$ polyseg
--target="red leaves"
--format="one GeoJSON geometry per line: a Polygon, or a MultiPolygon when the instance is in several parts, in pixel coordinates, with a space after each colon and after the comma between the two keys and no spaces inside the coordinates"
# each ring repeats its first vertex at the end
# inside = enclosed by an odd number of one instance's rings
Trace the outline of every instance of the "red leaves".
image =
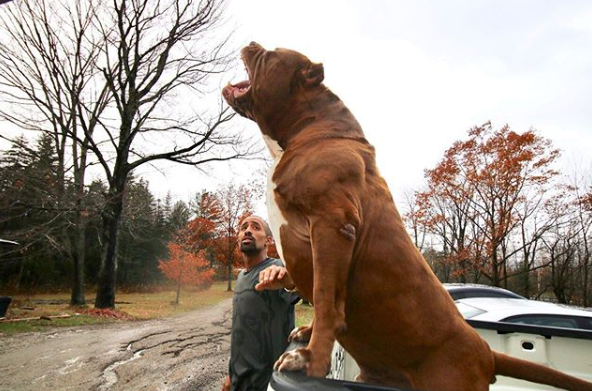
{"type": "Polygon", "coordinates": [[[81,314],[103,318],[107,318],[123,320],[128,320],[133,318],[126,313],[114,309],[108,308],[101,309],[97,308],[89,308],[78,312],[81,314]]]}
{"type": "Polygon", "coordinates": [[[169,279],[176,282],[181,285],[190,285],[202,287],[209,287],[212,282],[214,274],[214,270],[209,267],[209,263],[204,255],[204,251],[199,251],[197,254],[186,250],[182,245],[174,243],[168,243],[169,257],[168,261],[159,260],[159,267],[165,276],[169,279]]]}
{"type": "Polygon", "coordinates": [[[506,261],[499,248],[508,240],[510,234],[524,217],[521,213],[528,195],[541,194],[557,173],[551,166],[559,155],[559,151],[552,148],[551,142],[539,136],[532,129],[520,134],[513,131],[506,125],[495,131],[489,123],[470,129],[468,140],[455,142],[445,153],[440,163],[433,170],[425,170],[429,188],[416,196],[417,208],[412,216],[431,233],[440,238],[446,262],[457,266],[453,274],[466,274],[468,269],[486,271],[491,274],[494,285],[499,281],[498,271],[506,261]]]}

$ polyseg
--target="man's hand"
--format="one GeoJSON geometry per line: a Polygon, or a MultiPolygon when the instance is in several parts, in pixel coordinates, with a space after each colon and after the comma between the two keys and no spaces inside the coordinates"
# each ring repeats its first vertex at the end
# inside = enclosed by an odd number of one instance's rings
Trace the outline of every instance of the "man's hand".
{"type": "Polygon", "coordinates": [[[225,380],[223,385],[222,386],[221,391],[230,391],[231,389],[231,383],[230,376],[227,376],[225,380]]]}
{"type": "Polygon", "coordinates": [[[273,265],[260,272],[259,277],[259,283],[255,287],[256,290],[260,291],[268,289],[269,290],[274,290],[284,288],[291,290],[295,288],[295,285],[287,272],[286,268],[277,265],[273,265]]]}

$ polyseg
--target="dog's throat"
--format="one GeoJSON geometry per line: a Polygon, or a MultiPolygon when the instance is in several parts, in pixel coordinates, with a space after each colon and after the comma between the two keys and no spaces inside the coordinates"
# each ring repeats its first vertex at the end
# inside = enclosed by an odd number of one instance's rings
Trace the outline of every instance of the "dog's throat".
{"type": "Polygon", "coordinates": [[[282,155],[283,151],[284,152],[279,143],[270,137],[266,135],[263,135],[264,140],[272,157],[275,159],[282,155]]]}

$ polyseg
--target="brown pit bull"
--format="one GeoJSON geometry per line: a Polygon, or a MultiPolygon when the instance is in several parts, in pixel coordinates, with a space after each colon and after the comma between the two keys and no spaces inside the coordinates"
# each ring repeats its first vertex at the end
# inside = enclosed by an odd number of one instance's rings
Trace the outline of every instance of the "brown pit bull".
{"type": "Polygon", "coordinates": [[[223,96],[236,112],[256,122],[276,162],[270,169],[268,200],[270,220],[280,253],[299,292],[315,305],[313,326],[301,328],[293,336],[310,339],[307,347],[286,353],[275,363],[278,370],[305,371],[310,376],[325,376],[330,365],[331,351],[336,338],[361,367],[360,381],[378,384],[436,391],[488,390],[498,374],[578,391],[592,390],[592,384],[546,367],[491,351],[488,345],[463,319],[452,300],[412,242],[406,231],[388,188],[376,166],[374,149],[366,140],[358,122],[341,100],[322,84],[324,73],[322,64],[313,63],[301,53],[284,49],[268,51],[256,43],[252,43],[241,52],[250,80],[223,88],[223,96]]]}

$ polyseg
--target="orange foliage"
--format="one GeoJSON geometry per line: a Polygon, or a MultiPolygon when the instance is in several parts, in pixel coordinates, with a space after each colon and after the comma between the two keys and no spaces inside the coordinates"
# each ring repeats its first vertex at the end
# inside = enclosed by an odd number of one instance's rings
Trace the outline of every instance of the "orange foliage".
{"type": "Polygon", "coordinates": [[[267,249],[267,254],[269,257],[276,258],[280,258],[279,254],[276,247],[275,243],[272,243],[267,249]]]}
{"type": "Polygon", "coordinates": [[[169,279],[176,282],[178,286],[187,285],[197,286],[204,289],[210,287],[213,281],[214,270],[209,267],[209,263],[206,259],[202,250],[195,254],[184,249],[182,245],[170,242],[167,246],[169,251],[169,261],[159,260],[159,267],[165,276],[169,279]]]}
{"type": "Polygon", "coordinates": [[[216,225],[214,221],[206,218],[202,218],[198,217],[190,221],[184,231],[180,233],[180,240],[184,242],[188,247],[198,250],[202,250],[210,246],[215,234],[216,225]]]}
{"type": "Polygon", "coordinates": [[[187,251],[201,252],[203,259],[209,259],[209,265],[218,263],[226,267],[217,269],[220,276],[224,273],[228,279],[230,288],[233,267],[240,266],[242,259],[238,245],[237,229],[241,220],[247,216],[253,213],[253,202],[262,195],[263,186],[255,181],[249,185],[237,185],[230,183],[222,187],[213,193],[204,191],[197,195],[194,207],[196,217],[177,233],[174,242],[182,244],[187,251]]]}
{"type": "Polygon", "coordinates": [[[469,140],[456,142],[445,153],[444,157],[434,169],[425,171],[429,189],[417,195],[416,208],[411,216],[429,232],[438,236],[442,239],[445,262],[455,265],[454,276],[463,276],[470,272],[481,273],[490,278],[493,284],[498,285],[505,277],[505,266],[507,259],[504,253],[504,245],[508,240],[510,233],[524,221],[528,199],[544,193],[545,187],[557,173],[551,166],[559,155],[559,151],[552,148],[551,142],[539,136],[532,130],[519,134],[510,130],[507,125],[495,131],[489,123],[469,130],[469,140]]]}

